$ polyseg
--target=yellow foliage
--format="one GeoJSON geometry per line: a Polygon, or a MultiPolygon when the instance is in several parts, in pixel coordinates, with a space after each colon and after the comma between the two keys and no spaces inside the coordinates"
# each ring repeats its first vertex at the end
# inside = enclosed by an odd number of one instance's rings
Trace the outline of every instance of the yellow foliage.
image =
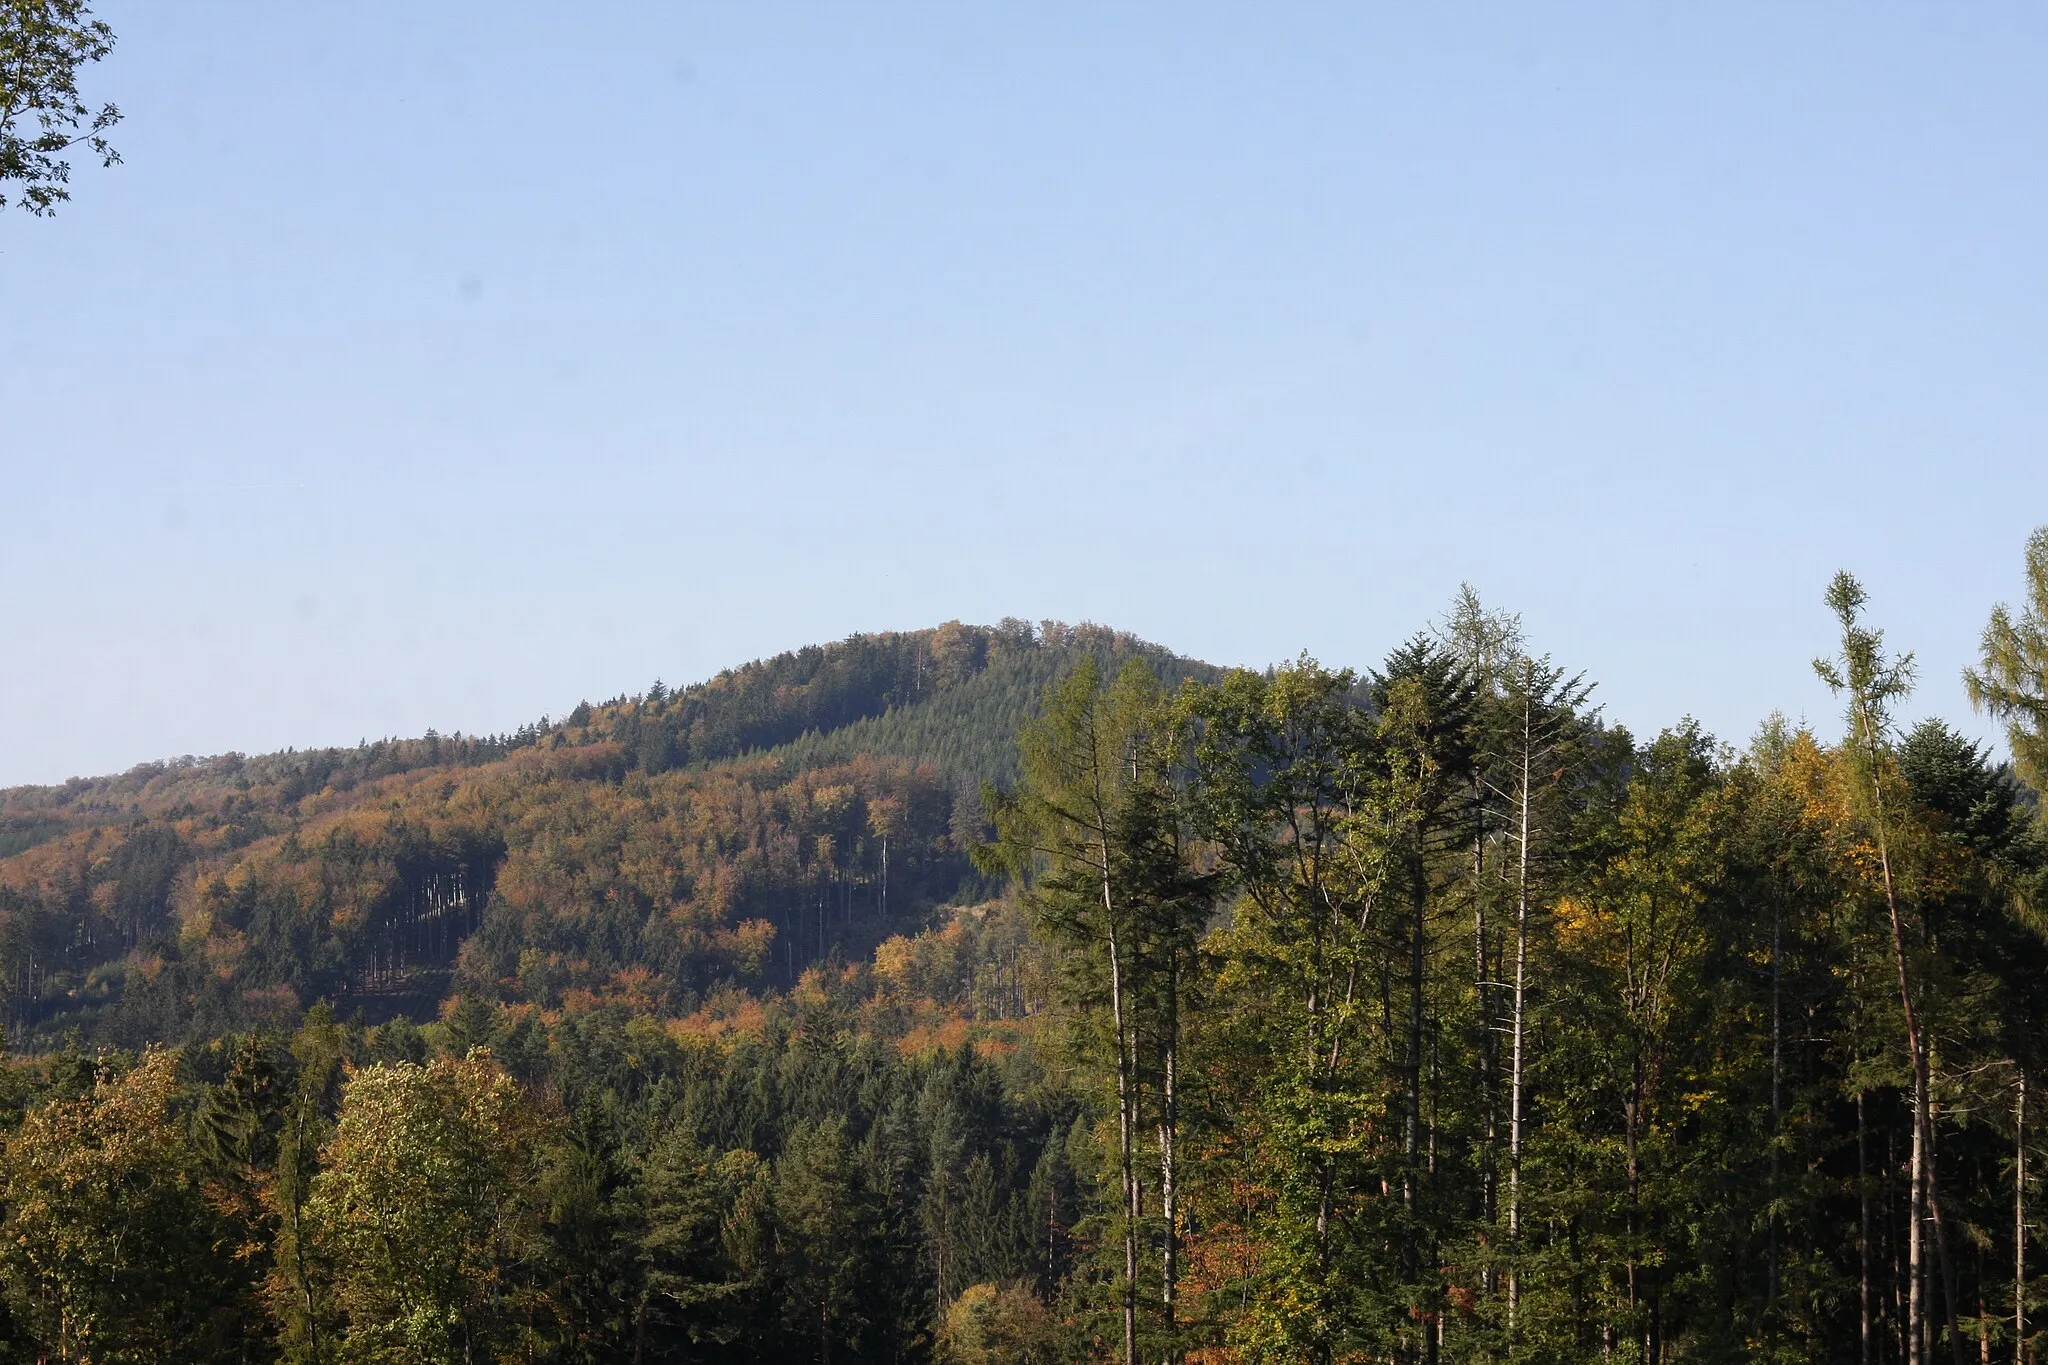
{"type": "Polygon", "coordinates": [[[1055,1321],[1049,1310],[1024,1286],[983,1283],[968,1287],[947,1309],[937,1337],[935,1359],[943,1365],[1050,1365],[1058,1340],[1055,1321]]]}
{"type": "Polygon", "coordinates": [[[1586,942],[1599,930],[1598,914],[1589,902],[1565,896],[1558,901],[1552,912],[1554,931],[1559,944],[1567,948],[1575,948],[1586,942]]]}

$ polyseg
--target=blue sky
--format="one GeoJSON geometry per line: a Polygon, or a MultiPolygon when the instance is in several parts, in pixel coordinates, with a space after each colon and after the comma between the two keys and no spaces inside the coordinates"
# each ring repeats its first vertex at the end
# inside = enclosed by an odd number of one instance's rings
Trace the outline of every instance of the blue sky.
{"type": "Polygon", "coordinates": [[[1102,620],[1218,663],[1374,662],[1470,581],[1559,659],[1596,677],[1610,716],[1647,732],[1688,714],[1739,741],[1774,707],[1835,727],[1808,663],[1831,634],[1820,592],[1840,565],[1864,576],[1879,619],[1924,668],[1917,704],[1982,733],[1956,683],[1992,602],[2017,595],[2023,537],[2048,517],[2048,13],[2033,5],[1536,6],[228,4],[103,4],[122,41],[85,92],[122,103],[122,168],[79,167],[74,200],[50,221],[0,215],[0,783],[56,780],[163,756],[510,727],[543,713],[848,632],[1014,616],[1102,620]]]}

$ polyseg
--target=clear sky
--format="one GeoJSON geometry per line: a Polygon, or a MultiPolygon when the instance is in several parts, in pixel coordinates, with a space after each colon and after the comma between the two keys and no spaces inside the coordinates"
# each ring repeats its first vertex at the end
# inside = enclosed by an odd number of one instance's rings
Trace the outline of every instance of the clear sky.
{"type": "Polygon", "coordinates": [[[1919,704],[1982,732],[1956,682],[1992,602],[2017,595],[2024,535],[2048,517],[2048,11],[2037,4],[1364,5],[316,3],[102,4],[121,41],[85,92],[123,105],[120,169],[77,168],[74,201],[52,220],[0,217],[0,783],[57,780],[164,756],[511,727],[544,713],[849,632],[1013,616],[1101,620],[1217,663],[1373,663],[1471,581],[1561,661],[1589,670],[1612,717],[1647,732],[1688,714],[1739,741],[1773,708],[1836,725],[1807,661],[1830,641],[1820,592],[1840,565],[1865,577],[1878,619],[1924,666],[1919,704]]]}

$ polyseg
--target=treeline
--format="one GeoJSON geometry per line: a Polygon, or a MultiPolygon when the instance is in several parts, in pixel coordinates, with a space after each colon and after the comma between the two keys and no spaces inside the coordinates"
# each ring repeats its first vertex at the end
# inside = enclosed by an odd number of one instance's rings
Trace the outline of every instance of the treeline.
{"type": "Polygon", "coordinates": [[[300,750],[250,757],[237,753],[145,763],[117,776],[72,779],[57,787],[23,787],[0,791],[0,859],[9,858],[71,832],[153,817],[172,820],[207,819],[232,827],[231,839],[242,845],[288,825],[295,807],[310,795],[350,793],[360,786],[425,768],[465,768],[495,762],[554,733],[545,719],[509,735],[476,737],[430,733],[421,738],[367,740],[355,747],[300,750]]]}
{"type": "MultiPolygon", "coordinates": [[[[1863,590],[1844,574],[1828,593],[1843,629],[1837,656],[1816,666],[1844,699],[1849,733],[1839,746],[1776,721],[1735,753],[1686,724],[1645,743],[1600,722],[1584,683],[1521,648],[1518,625],[1466,597],[1441,632],[1415,638],[1364,677],[1309,662],[1167,692],[1141,667],[1108,681],[1084,664],[1023,736],[1024,785],[995,809],[1002,840],[988,860],[1023,881],[1043,932],[1060,947],[1083,1065],[1076,1080],[1105,1122],[1104,1218],[1093,1250],[1116,1326],[1105,1333],[1120,1360],[2028,1360],[2035,1346],[2039,1259],[2026,1259],[2038,1196],[2039,1079],[2048,1060],[2048,945],[2041,916],[2048,858],[2035,792],[1941,722],[1893,728],[1912,671],[1865,622],[1863,590]]],[[[2033,601],[2021,621],[1995,617],[1972,688],[2014,725],[2014,748],[2038,781],[2048,637],[2048,530],[2030,553],[2033,601]]]]}
{"type": "Polygon", "coordinates": [[[993,657],[1031,651],[1038,642],[1031,626],[1009,620],[993,630],[950,623],[931,631],[858,635],[831,646],[810,646],[723,672],[701,685],[670,693],[659,681],[641,697],[616,699],[598,708],[580,706],[569,720],[596,735],[620,743],[644,771],[657,772],[694,762],[718,761],[783,744],[810,732],[830,730],[917,703],[980,674],[993,657]]]}
{"type": "Polygon", "coordinates": [[[837,644],[808,647],[744,665],[684,690],[671,691],[658,681],[644,694],[576,708],[565,721],[572,742],[610,741],[619,744],[637,769],[650,773],[781,749],[800,767],[848,761],[862,755],[938,763],[949,775],[974,781],[1010,774],[1016,724],[1034,710],[1049,679],[1084,656],[1118,661],[1137,656],[1170,673],[1192,667],[1138,638],[1097,625],[1006,619],[993,628],[949,622],[932,630],[855,635],[837,644]]]}
{"type": "MultiPolygon", "coordinates": [[[[928,631],[858,635],[830,645],[810,646],[722,672],[704,683],[672,691],[658,680],[643,694],[578,705],[560,721],[545,717],[501,735],[394,738],[250,757],[237,753],[139,764],[125,774],[0,791],[0,859],[72,830],[138,816],[180,819],[221,811],[243,814],[254,838],[289,823],[302,800],[345,795],[366,784],[428,768],[468,768],[497,762],[527,748],[618,743],[628,766],[655,773],[677,766],[728,759],[912,704],[978,674],[991,659],[1036,651],[1042,636],[1026,622],[1006,621],[994,629],[949,623],[928,631]]],[[[1077,629],[1047,621],[1042,627],[1058,640],[1077,629]]]]}
{"type": "Polygon", "coordinates": [[[424,1031],[403,1020],[365,1030],[315,1008],[294,1031],[230,1037],[182,1052],[58,1054],[6,1076],[7,1138],[0,1160],[0,1354],[24,1360],[786,1361],[919,1359],[930,1355],[948,1304],[989,1299],[1035,1349],[1050,1349],[1064,1330],[1045,1305],[1067,1283],[1093,1148],[1071,1098],[1014,1048],[927,1048],[913,1055],[849,1025],[857,999],[840,977],[815,974],[804,990],[762,1014],[752,1031],[714,1043],[614,1007],[555,1022],[465,997],[424,1031]]]}
{"type": "MultiPolygon", "coordinates": [[[[863,754],[927,762],[971,790],[986,782],[1012,786],[1019,776],[1016,739],[1021,727],[1040,712],[1047,688],[1085,658],[1110,672],[1137,658],[1168,687],[1187,679],[1214,680],[1222,670],[1171,654],[1128,635],[1091,625],[1071,626],[1047,620],[1032,634],[1023,626],[993,633],[978,671],[949,674],[950,684],[914,705],[891,707],[833,728],[815,728],[769,751],[777,759],[798,768],[847,762],[863,754]],[[1015,648],[1019,638],[1035,641],[1035,647],[1015,648]]],[[[935,651],[951,628],[942,627],[933,640],[935,651]]]]}

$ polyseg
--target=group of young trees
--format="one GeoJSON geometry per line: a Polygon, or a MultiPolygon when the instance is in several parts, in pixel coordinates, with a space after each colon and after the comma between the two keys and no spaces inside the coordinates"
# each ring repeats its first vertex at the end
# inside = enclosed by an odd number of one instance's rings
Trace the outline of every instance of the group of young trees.
{"type": "MultiPolygon", "coordinates": [[[[1838,653],[1815,666],[1844,701],[1848,731],[1837,745],[1775,721],[1737,753],[1684,724],[1645,744],[1600,720],[1583,681],[1524,651],[1516,620],[1487,613],[1468,592],[1438,632],[1411,640],[1365,677],[1310,661],[1165,692],[1141,666],[1107,680],[1085,665],[1062,683],[1023,740],[1024,784],[996,802],[996,865],[1015,875],[1064,964],[1078,1083],[1092,1091],[1111,1174],[1092,1269],[1102,1336],[1121,1360],[1841,1360],[2031,1359],[2029,1087],[2047,1061],[2040,1025],[2048,1006],[2048,855],[2034,790],[1938,720],[1900,732],[1892,720],[1913,672],[1866,622],[1864,590],[1844,573],[1826,595],[1842,629],[1838,653]]],[[[2030,605],[1994,616],[1972,693],[2012,728],[2012,747],[2036,781],[2048,703],[2048,530],[2029,544],[2030,605]]]]}
{"type": "Polygon", "coordinates": [[[430,1028],[345,1026],[320,1007],[291,1033],[240,1035],[177,1053],[56,1054],[7,1078],[13,1112],[0,1162],[0,1354],[25,1360],[586,1361],[903,1360],[926,1356],[957,1300],[948,1348],[967,1360],[993,1340],[1050,1345],[1057,1331],[1044,1305],[1064,1279],[1087,1151],[1072,1132],[1073,1104],[1021,1058],[987,1059],[966,1048],[915,1055],[849,1031],[845,998],[819,986],[739,1043],[716,1048],[615,1008],[552,1025],[466,997],[430,1028]]]}

